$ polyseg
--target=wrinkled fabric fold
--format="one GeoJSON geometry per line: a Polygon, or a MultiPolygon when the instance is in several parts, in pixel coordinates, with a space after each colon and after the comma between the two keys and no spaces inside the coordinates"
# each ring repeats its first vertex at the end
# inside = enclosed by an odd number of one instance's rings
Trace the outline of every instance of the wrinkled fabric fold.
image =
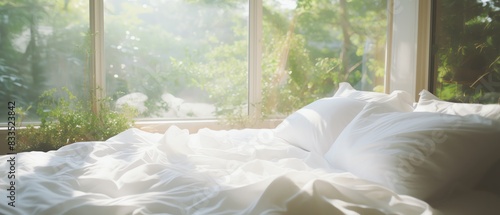
{"type": "MultiPolygon", "coordinates": [[[[0,206],[0,214],[186,214],[434,214],[433,210],[427,203],[411,197],[399,195],[388,189],[371,182],[357,178],[351,174],[332,169],[320,155],[308,152],[272,137],[272,133],[265,129],[255,129],[216,131],[205,129],[193,134],[172,126],[165,134],[150,133],[135,129],[129,129],[106,141],[74,143],[57,150],[45,153],[37,152],[21,153],[17,155],[16,192],[16,208],[10,207],[4,201],[0,206]]],[[[1,189],[6,191],[8,182],[5,171],[0,174],[1,189]]],[[[1,168],[8,169],[8,164],[2,162],[1,168]]],[[[2,155],[1,159],[9,159],[2,155]]]]}

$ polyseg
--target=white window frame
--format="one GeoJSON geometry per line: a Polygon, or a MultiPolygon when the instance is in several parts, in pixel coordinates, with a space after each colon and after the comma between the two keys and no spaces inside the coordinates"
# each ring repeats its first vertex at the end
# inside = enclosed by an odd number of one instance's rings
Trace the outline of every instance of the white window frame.
{"type": "Polygon", "coordinates": [[[262,87],[261,83],[262,79],[262,69],[261,65],[262,59],[262,16],[263,7],[262,0],[249,0],[249,43],[248,51],[249,49],[248,60],[248,113],[249,117],[256,118],[261,118],[262,91],[262,87]]]}
{"type": "MultiPolygon", "coordinates": [[[[249,33],[248,62],[248,107],[247,111],[249,118],[257,119],[261,119],[262,91],[261,79],[262,71],[261,63],[262,59],[262,0],[249,0],[249,18],[248,29],[249,33]]],[[[97,99],[105,97],[104,93],[106,88],[105,83],[104,58],[104,0],[89,0],[90,6],[90,29],[92,37],[91,77],[93,89],[99,89],[93,93],[93,97],[97,99]]],[[[154,132],[163,132],[169,127],[173,125],[195,132],[201,128],[224,129],[230,129],[228,126],[221,123],[216,119],[177,119],[171,120],[153,119],[141,120],[135,122],[135,127],[154,132]]],[[[282,120],[278,119],[268,119],[256,126],[264,128],[271,128],[276,126],[282,120]]],[[[94,101],[92,109],[96,111],[100,111],[98,105],[94,101]]]]}
{"type": "Polygon", "coordinates": [[[390,0],[390,19],[392,19],[392,24],[388,38],[391,38],[390,45],[388,49],[386,76],[386,93],[396,90],[404,90],[414,96],[414,101],[418,101],[418,93],[424,89],[428,89],[428,85],[430,42],[431,10],[431,1],[407,0],[390,0]]]}
{"type": "MultiPolygon", "coordinates": [[[[430,9],[430,2],[414,0],[388,0],[388,20],[389,24],[388,29],[386,56],[386,72],[385,91],[390,92],[397,89],[401,89],[414,94],[418,93],[417,89],[427,89],[428,52],[430,9]],[[413,66],[402,64],[400,57],[406,55],[413,66]],[[412,35],[410,40],[404,40],[401,34],[407,30],[412,35]],[[405,42],[413,45],[402,54],[401,48],[405,42]],[[418,25],[418,29],[413,26],[418,25]]],[[[248,71],[248,117],[256,119],[261,119],[262,90],[261,81],[262,70],[261,66],[262,54],[262,10],[263,0],[249,0],[249,24],[248,71]]],[[[89,0],[90,30],[92,41],[91,71],[90,75],[94,89],[99,89],[94,92],[94,98],[98,99],[105,97],[104,93],[106,88],[105,82],[104,57],[104,0],[89,0]]],[[[200,128],[208,127],[214,129],[230,129],[215,119],[175,119],[171,120],[157,119],[136,120],[135,126],[150,131],[156,131],[161,132],[173,125],[195,132],[200,128]]],[[[282,119],[269,119],[256,126],[264,128],[271,128],[280,123],[282,119]]],[[[98,105],[94,104],[93,110],[98,111],[98,105]]],[[[5,125],[1,126],[0,130],[5,130],[5,125]]]]}
{"type": "MultiPolygon", "coordinates": [[[[418,93],[423,89],[428,89],[429,54],[430,38],[431,1],[407,0],[388,0],[388,28],[386,54],[386,77],[384,85],[387,94],[395,90],[403,90],[413,94],[416,102],[418,99],[418,93]]],[[[261,77],[262,71],[261,65],[262,53],[262,0],[249,0],[249,39],[248,70],[248,114],[250,118],[260,118],[262,97],[261,77]]],[[[169,127],[173,125],[195,132],[200,128],[225,129],[230,129],[223,125],[216,120],[167,120],[163,121],[153,120],[136,122],[136,126],[142,129],[153,131],[164,131],[169,127]]],[[[264,128],[272,128],[281,122],[281,119],[270,119],[264,121],[258,126],[264,128]]]]}
{"type": "Polygon", "coordinates": [[[106,82],[104,66],[104,4],[103,0],[89,0],[89,20],[91,40],[91,47],[90,62],[91,60],[90,71],[91,89],[95,89],[92,93],[92,109],[94,113],[98,112],[100,107],[97,102],[99,100],[105,98],[106,86],[106,82]]]}

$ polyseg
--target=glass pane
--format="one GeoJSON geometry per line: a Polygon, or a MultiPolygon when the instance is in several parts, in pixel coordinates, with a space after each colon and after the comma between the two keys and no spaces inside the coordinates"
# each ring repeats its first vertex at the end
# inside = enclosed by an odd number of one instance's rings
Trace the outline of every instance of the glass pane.
{"type": "Polygon", "coordinates": [[[374,91],[383,91],[387,19],[386,15],[387,7],[387,0],[375,0],[371,1],[359,0],[346,0],[332,1],[328,0],[308,1],[284,0],[264,0],[264,49],[263,69],[264,107],[264,114],[284,114],[289,113],[319,98],[332,95],[340,82],[350,82],[356,89],[374,91]]]}
{"type": "MultiPolygon", "coordinates": [[[[81,92],[85,85],[82,80],[85,80],[84,72],[88,67],[88,41],[86,36],[89,29],[89,6],[87,0],[74,0],[70,1],[58,0],[7,0],[0,3],[0,103],[6,108],[9,101],[15,102],[17,110],[21,107],[25,109],[29,106],[33,106],[24,121],[36,120],[36,102],[42,92],[48,89],[66,87],[75,92],[81,92]]],[[[7,111],[0,111],[0,121],[6,122],[7,111]]]]}
{"type": "Polygon", "coordinates": [[[500,103],[500,2],[489,0],[436,0],[434,6],[435,10],[433,19],[434,45],[431,59],[433,63],[432,71],[433,77],[433,86],[435,94],[442,99],[450,101],[480,103],[500,103]]]}
{"type": "Polygon", "coordinates": [[[137,1],[105,0],[105,53],[107,89],[107,95],[115,99],[117,106],[127,105],[137,109],[141,118],[211,118],[225,113],[246,110],[247,94],[248,1],[236,0],[219,1],[197,0],[163,0],[137,1]]]}

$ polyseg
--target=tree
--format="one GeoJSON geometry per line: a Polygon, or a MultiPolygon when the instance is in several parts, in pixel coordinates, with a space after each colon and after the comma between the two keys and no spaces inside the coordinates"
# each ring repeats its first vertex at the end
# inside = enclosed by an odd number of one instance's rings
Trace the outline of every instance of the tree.
{"type": "MultiPolygon", "coordinates": [[[[68,81],[61,76],[62,70],[68,69],[64,72],[80,71],[68,76],[73,77],[77,80],[82,80],[83,72],[85,63],[85,53],[73,47],[84,42],[82,33],[88,32],[88,22],[79,18],[89,9],[77,10],[77,5],[82,1],[66,1],[34,0],[5,0],[0,3],[0,39],[0,82],[1,102],[5,104],[9,101],[15,101],[18,106],[27,107],[31,105],[36,105],[36,100],[44,90],[53,87],[64,86],[68,81]],[[68,65],[68,68],[60,68],[64,65],[68,65]]],[[[81,89],[81,86],[73,86],[72,89],[81,89]]],[[[82,82],[71,81],[70,83],[82,83],[82,82]]]]}
{"type": "Polygon", "coordinates": [[[436,89],[438,97],[448,100],[467,102],[498,103],[500,96],[500,9],[500,1],[496,0],[492,1],[465,0],[463,1],[441,0],[436,2],[436,11],[438,15],[435,21],[435,39],[437,46],[433,54],[435,63],[433,69],[436,74],[435,79],[437,83],[436,89]]]}

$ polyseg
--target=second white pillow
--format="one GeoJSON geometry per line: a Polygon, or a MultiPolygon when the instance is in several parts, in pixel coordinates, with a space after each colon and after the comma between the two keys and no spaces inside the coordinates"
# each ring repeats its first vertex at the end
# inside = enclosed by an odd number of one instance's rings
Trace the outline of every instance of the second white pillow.
{"type": "Polygon", "coordinates": [[[390,111],[379,104],[370,104],[345,128],[325,156],[329,163],[336,168],[351,172],[359,177],[379,183],[394,190],[398,193],[409,195],[425,200],[436,200],[441,198],[449,192],[459,188],[472,188],[480,179],[491,165],[499,159],[500,141],[500,122],[475,115],[463,116],[424,112],[396,112],[390,111]]]}

